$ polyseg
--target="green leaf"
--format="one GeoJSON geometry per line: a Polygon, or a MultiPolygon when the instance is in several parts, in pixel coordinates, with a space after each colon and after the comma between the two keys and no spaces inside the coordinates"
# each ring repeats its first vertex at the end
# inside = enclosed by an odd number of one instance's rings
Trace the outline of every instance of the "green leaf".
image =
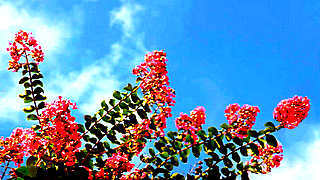
{"type": "Polygon", "coordinates": [[[33,114],[29,114],[27,117],[27,120],[38,120],[37,116],[33,114]]]}
{"type": "Polygon", "coordinates": [[[30,113],[34,111],[35,109],[35,108],[32,104],[31,106],[23,108],[23,111],[26,113],[30,113]]]}
{"type": "Polygon", "coordinates": [[[24,103],[29,103],[33,101],[33,99],[31,97],[27,96],[25,97],[24,98],[24,103]]]}
{"type": "Polygon", "coordinates": [[[214,161],[219,161],[220,159],[219,155],[215,153],[210,153],[210,155],[214,161]]]}
{"type": "Polygon", "coordinates": [[[34,89],[34,93],[37,94],[44,93],[44,91],[41,87],[37,87],[34,89]]]}
{"type": "Polygon", "coordinates": [[[259,133],[257,131],[253,130],[249,130],[248,133],[251,137],[253,137],[257,138],[259,135],[259,133]]]}
{"type": "Polygon", "coordinates": [[[21,98],[25,98],[27,96],[31,95],[31,91],[29,90],[25,90],[25,94],[19,94],[20,99],[21,98]]]}
{"type": "Polygon", "coordinates": [[[226,167],[225,167],[221,169],[221,173],[226,176],[228,176],[230,173],[229,169],[226,167]]]}
{"type": "Polygon", "coordinates": [[[91,122],[87,121],[86,123],[85,121],[85,128],[88,130],[90,127],[91,126],[91,122]]]}
{"type": "Polygon", "coordinates": [[[27,83],[24,83],[24,86],[26,89],[32,86],[31,85],[29,82],[25,82],[27,83]]]}
{"type": "Polygon", "coordinates": [[[259,151],[257,145],[253,143],[249,144],[249,146],[251,150],[254,154],[258,156],[259,155],[259,151]]]}
{"type": "Polygon", "coordinates": [[[243,163],[241,162],[242,163],[238,163],[236,166],[236,168],[240,171],[244,170],[243,169],[243,163]]]}
{"type": "Polygon", "coordinates": [[[26,163],[27,167],[30,166],[34,166],[36,163],[38,159],[37,157],[31,156],[27,159],[26,163]]]}
{"type": "Polygon", "coordinates": [[[268,122],[264,124],[264,126],[272,128],[275,128],[275,126],[272,122],[268,122]]]}
{"type": "Polygon", "coordinates": [[[31,128],[35,131],[39,130],[41,127],[40,125],[33,125],[31,128]]]}
{"type": "Polygon", "coordinates": [[[180,156],[180,160],[185,163],[187,162],[187,159],[190,153],[190,149],[185,149],[187,150],[181,151],[180,156]]]}
{"type": "Polygon", "coordinates": [[[168,163],[164,163],[166,164],[164,165],[167,170],[172,171],[173,169],[173,164],[170,163],[170,162],[166,162],[168,163]]]}
{"type": "Polygon", "coordinates": [[[138,94],[133,93],[132,95],[131,93],[131,98],[134,103],[136,103],[141,99],[136,95],[138,94]]]}
{"type": "Polygon", "coordinates": [[[92,117],[89,115],[84,115],[84,118],[86,122],[92,122],[92,117]]]}
{"type": "Polygon", "coordinates": [[[190,134],[187,134],[185,141],[191,144],[193,144],[193,140],[190,134]]]}
{"type": "Polygon", "coordinates": [[[106,111],[108,111],[108,106],[106,102],[105,101],[104,99],[101,103],[101,107],[106,111]]]}
{"type": "Polygon", "coordinates": [[[124,102],[121,102],[119,105],[121,109],[127,109],[128,110],[129,109],[128,105],[124,102]]]}
{"type": "Polygon", "coordinates": [[[114,91],[113,93],[113,97],[119,100],[121,100],[122,99],[121,94],[119,91],[114,91]]]}
{"type": "Polygon", "coordinates": [[[165,151],[161,153],[160,156],[165,159],[169,157],[169,156],[168,152],[165,151]]]}
{"type": "Polygon", "coordinates": [[[34,80],[32,83],[33,88],[34,87],[39,86],[43,87],[43,83],[39,80],[34,80]]]}
{"type": "Polygon", "coordinates": [[[81,133],[84,133],[85,131],[85,129],[83,125],[82,124],[78,124],[78,130],[77,131],[81,133]]]}
{"type": "Polygon", "coordinates": [[[19,80],[19,84],[22,84],[29,80],[29,78],[27,77],[23,77],[19,80]]]}
{"type": "Polygon", "coordinates": [[[89,138],[89,142],[93,143],[94,145],[98,140],[96,138],[92,137],[93,138],[89,138]]]}
{"type": "Polygon", "coordinates": [[[141,119],[147,119],[148,117],[147,118],[147,113],[142,109],[138,109],[137,112],[141,119]]]}
{"type": "Polygon", "coordinates": [[[109,103],[111,106],[115,106],[115,99],[111,99],[110,98],[109,103]]]}
{"type": "Polygon", "coordinates": [[[248,156],[247,149],[245,146],[242,146],[240,149],[241,154],[244,156],[248,156]]]}
{"type": "Polygon", "coordinates": [[[205,131],[201,130],[200,129],[197,133],[198,135],[202,140],[206,140],[207,138],[205,131]]]}
{"type": "Polygon", "coordinates": [[[104,141],[103,144],[106,149],[110,149],[110,144],[106,141],[104,141]]]}
{"type": "Polygon", "coordinates": [[[179,180],[184,180],[185,179],[184,176],[178,173],[175,173],[171,175],[170,179],[179,180]]]}
{"type": "Polygon", "coordinates": [[[43,75],[39,73],[34,74],[32,75],[32,79],[38,79],[43,78],[43,75]]]}
{"type": "Polygon", "coordinates": [[[40,102],[38,105],[38,109],[43,109],[45,106],[45,102],[40,102]]]}
{"type": "Polygon", "coordinates": [[[224,129],[228,129],[230,126],[228,124],[224,123],[219,126],[224,129]]]}
{"type": "Polygon", "coordinates": [[[132,91],[133,89],[131,84],[129,82],[128,85],[123,89],[127,91],[132,91]]]}
{"type": "Polygon", "coordinates": [[[174,144],[174,149],[179,150],[181,150],[182,146],[182,143],[178,141],[175,141],[174,144]]]}
{"type": "Polygon", "coordinates": [[[236,146],[232,143],[227,143],[226,146],[228,148],[232,151],[236,149],[236,146]]]}
{"type": "Polygon", "coordinates": [[[28,168],[26,166],[22,166],[18,168],[14,171],[19,175],[20,174],[22,176],[27,176],[31,177],[31,173],[30,173],[28,168]]]}
{"type": "Polygon", "coordinates": [[[177,132],[169,131],[167,134],[169,138],[171,138],[173,141],[175,138],[176,135],[177,137],[177,132]]]}
{"type": "Polygon", "coordinates": [[[264,148],[266,141],[267,140],[261,139],[257,139],[258,143],[263,147],[261,148],[264,148]]]}
{"type": "Polygon", "coordinates": [[[239,163],[241,159],[240,158],[239,154],[237,152],[233,152],[235,153],[232,153],[232,158],[235,162],[239,163]]]}
{"type": "Polygon", "coordinates": [[[233,140],[233,142],[240,146],[244,143],[243,142],[239,137],[234,137],[233,140]]]}
{"type": "Polygon", "coordinates": [[[197,144],[197,145],[192,146],[192,151],[193,155],[197,158],[199,158],[201,150],[202,150],[202,148],[201,144],[197,144]]]}
{"type": "Polygon", "coordinates": [[[22,71],[22,74],[23,76],[29,72],[25,69],[22,71]]]}
{"type": "Polygon", "coordinates": [[[149,153],[151,156],[155,156],[155,152],[153,148],[149,148],[149,153]]]}
{"type": "Polygon", "coordinates": [[[232,168],[233,167],[233,163],[232,162],[228,157],[224,157],[223,160],[223,161],[226,167],[227,166],[228,168],[232,168]]]}
{"type": "Polygon", "coordinates": [[[38,93],[35,97],[35,100],[38,101],[43,101],[47,99],[46,97],[39,94],[38,93]]]}
{"type": "Polygon", "coordinates": [[[171,159],[172,164],[175,166],[179,166],[179,162],[177,157],[175,156],[174,155],[171,159]]]}
{"type": "Polygon", "coordinates": [[[276,139],[273,135],[267,134],[266,135],[266,140],[268,144],[274,147],[277,147],[278,145],[278,143],[276,139]]]}
{"type": "Polygon", "coordinates": [[[84,135],[83,137],[84,141],[89,142],[89,140],[90,136],[88,135],[84,135]]]}

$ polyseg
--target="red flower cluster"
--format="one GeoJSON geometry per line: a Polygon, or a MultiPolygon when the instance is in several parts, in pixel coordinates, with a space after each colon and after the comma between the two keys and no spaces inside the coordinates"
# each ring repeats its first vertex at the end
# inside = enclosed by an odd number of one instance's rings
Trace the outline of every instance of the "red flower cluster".
{"type": "Polygon", "coordinates": [[[42,111],[42,115],[38,117],[40,121],[41,128],[40,132],[42,137],[47,140],[42,142],[42,146],[41,151],[35,152],[35,155],[44,156],[45,154],[51,158],[54,162],[63,162],[68,166],[72,166],[75,162],[75,153],[78,152],[81,145],[81,136],[79,132],[77,132],[78,126],[75,121],[75,117],[71,116],[69,108],[77,109],[76,104],[64,99],[59,95],[59,98],[52,103],[46,105],[46,109],[42,111]],[[48,151],[49,149],[49,154],[46,154],[48,151]]]}
{"type": "Polygon", "coordinates": [[[297,127],[300,122],[306,118],[310,109],[310,105],[309,101],[310,101],[307,97],[295,96],[294,97],[280,101],[280,102],[274,110],[273,114],[274,118],[275,119],[280,122],[280,125],[286,128],[291,129],[297,127]]]}
{"type": "Polygon", "coordinates": [[[164,130],[166,127],[166,119],[172,116],[171,111],[171,107],[169,106],[174,106],[175,102],[174,98],[175,94],[173,89],[169,87],[169,80],[167,75],[166,62],[167,61],[166,57],[166,53],[162,51],[155,51],[145,55],[145,62],[133,69],[133,74],[138,76],[142,81],[140,85],[141,89],[144,94],[145,99],[149,105],[157,105],[159,112],[155,112],[155,115],[153,116],[155,125],[161,130],[155,132],[156,136],[161,135],[159,136],[164,136],[164,130]]]}
{"type": "Polygon", "coordinates": [[[10,53],[12,60],[9,61],[9,66],[8,70],[13,69],[11,70],[15,72],[17,71],[22,67],[24,63],[19,63],[21,56],[26,56],[30,55],[36,63],[42,62],[44,58],[44,54],[41,48],[38,44],[36,40],[31,36],[29,36],[33,33],[28,33],[21,30],[15,35],[15,38],[13,43],[10,42],[9,45],[11,45],[7,49],[10,53]]]}
{"type": "MultiPolygon", "coordinates": [[[[115,153],[110,157],[106,160],[105,167],[106,169],[107,167],[108,171],[112,171],[112,176],[116,177],[116,176],[120,175],[124,172],[129,172],[135,165],[129,162],[127,153],[125,154],[118,152],[119,153],[115,153]]],[[[97,178],[108,179],[109,172],[104,171],[104,168],[101,168],[99,172],[96,175],[97,178]]]]}
{"type": "Polygon", "coordinates": [[[258,112],[260,112],[259,108],[257,106],[253,106],[245,104],[241,108],[239,104],[235,103],[236,104],[231,104],[227,107],[225,111],[225,115],[227,119],[229,124],[233,127],[229,130],[231,134],[232,134],[240,138],[242,138],[247,137],[247,133],[252,127],[255,123],[256,117],[258,112]]]}
{"type": "Polygon", "coordinates": [[[194,142],[195,144],[198,139],[196,132],[202,129],[202,124],[205,124],[206,115],[205,112],[205,108],[201,106],[198,106],[198,107],[191,111],[190,113],[190,117],[186,114],[181,113],[180,116],[181,117],[176,118],[175,122],[178,130],[183,130],[185,135],[187,135],[189,132],[193,140],[193,144],[194,142]]]}
{"type": "Polygon", "coordinates": [[[283,157],[283,150],[282,145],[279,145],[276,147],[271,146],[265,143],[263,148],[260,144],[256,143],[257,146],[259,151],[259,155],[251,154],[252,158],[251,159],[247,164],[249,164],[253,166],[258,166],[262,168],[261,172],[264,174],[271,172],[271,168],[278,167],[280,166],[280,162],[282,161],[283,157]]]}
{"type": "Polygon", "coordinates": [[[28,155],[29,155],[29,152],[35,150],[33,149],[37,149],[37,144],[35,143],[34,142],[36,138],[36,134],[32,129],[28,128],[25,129],[21,128],[18,128],[14,129],[10,136],[4,139],[1,136],[0,140],[0,164],[10,161],[14,161],[16,166],[20,166],[23,162],[23,158],[28,155]]]}

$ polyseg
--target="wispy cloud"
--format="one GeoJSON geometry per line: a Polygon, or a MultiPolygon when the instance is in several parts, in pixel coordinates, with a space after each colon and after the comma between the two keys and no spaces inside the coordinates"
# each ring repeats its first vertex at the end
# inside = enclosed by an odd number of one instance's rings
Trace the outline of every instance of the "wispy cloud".
{"type": "Polygon", "coordinates": [[[121,72],[113,70],[121,66],[127,66],[129,71],[138,58],[143,55],[145,51],[145,47],[143,41],[143,35],[135,30],[137,25],[139,12],[143,10],[143,6],[123,0],[121,6],[112,10],[110,13],[110,27],[120,27],[121,34],[117,41],[116,41],[110,45],[110,51],[101,58],[97,60],[92,64],[85,67],[80,70],[76,70],[67,74],[60,74],[49,83],[49,95],[53,96],[58,95],[69,97],[82,103],[78,106],[82,114],[94,113],[102,100],[110,98],[113,90],[117,89],[121,83],[118,77],[121,73],[121,72]],[[121,65],[119,63],[121,59],[121,65]]]}

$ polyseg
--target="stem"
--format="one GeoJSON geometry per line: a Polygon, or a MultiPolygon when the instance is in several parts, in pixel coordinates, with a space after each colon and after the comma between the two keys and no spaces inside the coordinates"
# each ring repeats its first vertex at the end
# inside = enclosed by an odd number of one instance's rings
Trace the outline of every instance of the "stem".
{"type": "MultiPolygon", "coordinates": [[[[40,116],[37,105],[35,100],[34,91],[32,84],[32,78],[30,70],[31,70],[29,65],[28,58],[26,52],[24,52],[25,54],[26,61],[26,65],[28,70],[29,78],[30,85],[32,97],[34,104],[37,116],[40,116]]],[[[38,118],[39,124],[41,124],[40,120],[38,118]]]]}
{"type": "Polygon", "coordinates": [[[83,136],[87,134],[91,129],[93,127],[99,122],[107,115],[116,107],[120,105],[119,104],[129,97],[140,88],[141,84],[141,82],[139,86],[138,86],[134,89],[128,94],[127,93],[126,97],[123,98],[116,104],[110,109],[101,117],[96,121],[95,120],[94,124],[89,127],[88,130],[87,130],[83,133],[81,138],[83,138],[83,136]]]}
{"type": "MultiPolygon", "coordinates": [[[[254,140],[246,143],[233,150],[221,158],[212,165],[215,166],[225,158],[232,154],[233,153],[237,151],[241,148],[246,146],[256,141],[261,138],[262,138],[268,134],[272,133],[279,130],[279,129],[283,126],[280,125],[276,126],[274,131],[271,131],[267,132],[264,134],[258,137],[254,140]]],[[[204,172],[204,173],[208,172],[210,168],[208,167],[204,172]]]]}
{"type": "MultiPolygon", "coordinates": [[[[95,144],[92,149],[94,149],[97,145],[97,143],[98,145],[100,141],[101,143],[101,140],[105,137],[106,133],[105,133],[101,139],[99,137],[99,139],[95,144]]],[[[83,164],[84,162],[88,157],[89,155],[89,153],[88,153],[82,162],[83,164]]],[[[140,105],[137,107],[137,109],[142,106],[140,105]]],[[[123,144],[127,144],[127,142],[124,143],[121,145],[120,146],[124,145],[123,144]]],[[[127,115],[124,117],[126,118],[129,116],[127,115]]],[[[119,148],[119,146],[115,148],[115,149],[119,148]]],[[[102,152],[104,153],[107,151],[102,152]]],[[[129,131],[130,135],[131,135],[131,134],[129,131]]]]}
{"type": "MultiPolygon", "coordinates": [[[[192,144],[178,151],[175,155],[179,155],[181,152],[186,150],[189,149],[195,145],[200,145],[205,143],[207,141],[203,141],[198,143],[192,144]]],[[[168,156],[170,157],[166,158],[166,160],[161,163],[161,164],[156,167],[159,168],[163,165],[174,156],[168,156]]],[[[216,135],[213,137],[208,140],[214,140],[219,137],[225,133],[223,130],[220,134],[216,135]]],[[[156,155],[156,156],[160,154],[160,153],[159,151],[156,155]]],[[[146,164],[149,165],[149,164],[150,163],[146,164]]]]}
{"type": "Polygon", "coordinates": [[[2,175],[0,180],[2,180],[4,177],[10,162],[8,160],[6,167],[5,165],[5,169],[2,175]]]}

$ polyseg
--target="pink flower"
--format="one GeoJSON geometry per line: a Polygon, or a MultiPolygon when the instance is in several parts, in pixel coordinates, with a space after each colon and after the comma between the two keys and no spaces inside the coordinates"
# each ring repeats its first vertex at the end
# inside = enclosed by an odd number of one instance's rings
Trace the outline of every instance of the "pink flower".
{"type": "Polygon", "coordinates": [[[1,136],[0,140],[0,164],[5,162],[8,161],[14,161],[16,166],[20,166],[23,162],[23,158],[31,154],[28,152],[38,149],[38,143],[36,143],[37,138],[35,133],[32,129],[28,128],[24,129],[19,127],[15,129],[14,129],[10,136],[4,139],[1,136]]]}
{"type": "Polygon", "coordinates": [[[15,36],[14,42],[10,42],[9,44],[9,48],[7,48],[7,51],[9,51],[12,60],[9,61],[9,66],[8,70],[11,70],[15,72],[19,70],[26,62],[24,63],[19,63],[21,56],[25,55],[28,56],[30,55],[36,63],[42,62],[44,58],[44,54],[42,50],[41,46],[39,46],[37,42],[34,38],[30,36],[32,34],[22,31],[24,30],[20,30],[15,36]]]}
{"type": "Polygon", "coordinates": [[[202,124],[205,124],[206,115],[205,112],[205,108],[201,106],[198,106],[198,107],[191,111],[190,113],[190,117],[186,114],[181,113],[180,116],[181,117],[176,118],[175,122],[176,124],[177,129],[180,130],[184,131],[184,133],[185,135],[190,134],[193,140],[193,144],[194,142],[195,144],[198,139],[196,132],[202,129],[202,124]]]}
{"type": "Polygon", "coordinates": [[[175,102],[174,97],[175,99],[175,94],[173,89],[169,87],[169,79],[167,75],[166,64],[167,60],[166,57],[166,53],[162,51],[155,51],[149,53],[145,55],[145,62],[137,66],[133,70],[133,74],[138,76],[142,80],[140,86],[141,89],[144,95],[144,98],[150,106],[155,105],[158,107],[158,111],[154,113],[155,114],[150,118],[154,118],[154,123],[157,129],[156,132],[150,129],[150,133],[154,133],[156,137],[157,136],[164,136],[164,130],[166,127],[166,119],[172,116],[171,111],[171,107],[169,106],[174,106],[175,102]]]}
{"type": "Polygon", "coordinates": [[[278,167],[280,166],[280,163],[283,159],[283,150],[282,145],[279,145],[276,147],[271,146],[265,143],[264,148],[259,144],[258,143],[254,144],[258,147],[259,154],[257,155],[251,153],[252,158],[251,159],[247,164],[249,164],[253,166],[259,166],[262,168],[261,171],[264,174],[271,172],[271,168],[278,167]]]}
{"type": "Polygon", "coordinates": [[[68,166],[72,166],[76,161],[75,157],[75,153],[78,152],[81,145],[81,136],[79,132],[77,132],[78,126],[76,122],[74,117],[70,114],[70,109],[77,109],[76,104],[64,99],[60,95],[59,98],[52,103],[46,104],[46,108],[42,112],[41,116],[38,117],[40,121],[41,128],[40,135],[45,141],[41,142],[43,151],[34,152],[35,155],[44,156],[49,156],[53,161],[58,162],[63,162],[68,166]],[[48,148],[53,152],[49,155],[46,150],[48,148]]]}
{"type": "Polygon", "coordinates": [[[241,108],[238,103],[237,105],[236,103],[228,106],[227,107],[225,111],[225,115],[227,119],[229,124],[232,125],[232,128],[228,130],[234,135],[240,138],[242,138],[247,137],[247,133],[252,127],[255,123],[256,117],[258,112],[260,112],[259,108],[257,106],[253,106],[245,104],[241,108]]]}
{"type": "Polygon", "coordinates": [[[295,96],[294,97],[280,101],[280,102],[274,110],[274,111],[273,115],[276,120],[280,122],[280,125],[286,128],[291,129],[297,127],[300,122],[306,118],[310,109],[310,101],[307,97],[295,96]]]}

